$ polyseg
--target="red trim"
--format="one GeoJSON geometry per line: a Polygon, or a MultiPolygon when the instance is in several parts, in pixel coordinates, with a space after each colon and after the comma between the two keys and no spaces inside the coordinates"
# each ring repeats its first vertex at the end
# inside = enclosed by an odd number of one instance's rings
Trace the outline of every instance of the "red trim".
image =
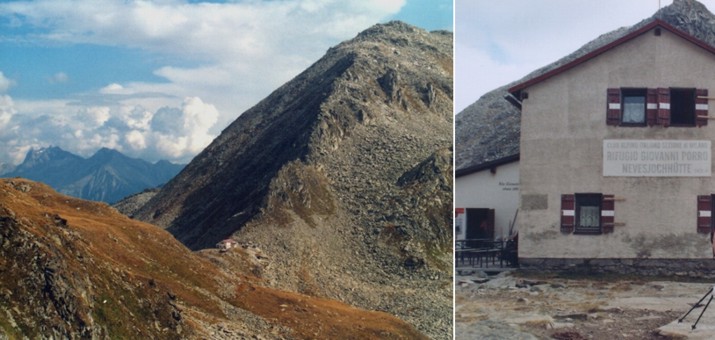
{"type": "Polygon", "coordinates": [[[622,110],[621,105],[621,92],[619,88],[608,88],[607,91],[607,99],[608,103],[607,116],[606,124],[616,126],[620,125],[622,118],[621,114],[622,110]],[[611,108],[611,104],[618,104],[618,108],[611,108]]]}
{"type": "Polygon", "coordinates": [[[700,211],[705,211],[712,212],[712,195],[699,195],[697,198],[697,232],[706,234],[711,232],[711,216],[701,216],[700,211]]]}
{"type": "Polygon", "coordinates": [[[670,103],[670,88],[657,88],[657,100],[658,104],[657,119],[657,124],[667,128],[670,124],[671,116],[671,112],[669,107],[670,103]],[[664,107],[663,104],[667,104],[669,106],[664,107]]]}
{"type": "Polygon", "coordinates": [[[508,89],[509,92],[515,95],[520,91],[526,88],[571,69],[612,49],[641,35],[656,27],[660,27],[667,30],[680,37],[700,47],[715,55],[715,48],[689,34],[684,32],[665,22],[659,19],[654,19],[652,22],[628,34],[582,56],[568,63],[554,69],[541,75],[514,86],[508,89]]]}
{"type": "Polygon", "coordinates": [[[708,89],[696,89],[696,100],[695,98],[696,108],[695,112],[696,116],[696,126],[700,127],[708,125],[708,113],[709,109],[697,109],[698,105],[703,105],[708,106],[708,89]]]}
{"type": "Polygon", "coordinates": [[[647,125],[652,126],[657,125],[658,121],[658,98],[657,89],[651,88],[647,88],[647,106],[651,108],[646,109],[647,117],[647,125]]]}
{"type": "Polygon", "coordinates": [[[572,233],[574,230],[575,216],[575,195],[571,194],[561,194],[561,226],[560,230],[564,233],[572,233]],[[566,214],[565,211],[570,211],[570,214],[566,214]]]}
{"type": "MultiPolygon", "coordinates": [[[[611,215],[612,216],[605,216],[602,212],[601,219],[601,225],[603,233],[613,233],[614,229],[615,222],[615,217],[611,215]]],[[[615,204],[614,195],[602,195],[601,210],[604,211],[610,211],[615,212],[615,204]]]]}

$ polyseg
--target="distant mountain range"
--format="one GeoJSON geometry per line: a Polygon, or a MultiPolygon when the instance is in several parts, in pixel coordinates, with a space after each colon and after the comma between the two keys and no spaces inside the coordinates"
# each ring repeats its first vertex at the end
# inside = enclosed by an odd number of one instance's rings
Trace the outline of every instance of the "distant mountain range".
{"type": "Polygon", "coordinates": [[[29,150],[23,163],[19,165],[13,170],[2,175],[2,177],[21,177],[46,183],[61,193],[85,199],[113,203],[125,197],[148,188],[156,187],[163,184],[180,172],[185,165],[175,164],[163,160],[153,164],[141,159],[131,158],[115,150],[102,148],[89,158],[84,158],[66,151],[58,147],[50,147],[29,150]]]}

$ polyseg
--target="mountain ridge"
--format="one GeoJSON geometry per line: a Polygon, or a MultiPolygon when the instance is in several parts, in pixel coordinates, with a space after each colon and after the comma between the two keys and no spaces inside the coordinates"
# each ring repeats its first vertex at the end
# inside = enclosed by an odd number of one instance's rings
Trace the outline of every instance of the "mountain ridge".
{"type": "Polygon", "coordinates": [[[173,177],[184,166],[164,161],[157,162],[153,164],[137,158],[131,158],[116,150],[105,148],[101,148],[93,155],[88,158],[80,157],[55,146],[47,148],[31,149],[27,154],[24,162],[17,166],[13,171],[3,174],[2,177],[22,177],[46,183],[60,192],[76,197],[112,203],[132,194],[143,190],[161,185],[173,177]]]}
{"type": "Polygon", "coordinates": [[[383,310],[406,320],[431,337],[441,339],[451,336],[451,252],[452,196],[451,191],[452,71],[452,34],[446,31],[429,32],[398,21],[374,26],[329,49],[323,57],[240,116],[170,182],[133,216],[165,228],[193,250],[211,247],[220,239],[231,237],[260,246],[276,264],[263,273],[270,287],[335,299],[364,308],[383,310]],[[433,176],[418,180],[429,168],[433,176]],[[422,163],[433,157],[441,161],[422,163]],[[420,299],[409,298],[416,291],[420,299]]]}

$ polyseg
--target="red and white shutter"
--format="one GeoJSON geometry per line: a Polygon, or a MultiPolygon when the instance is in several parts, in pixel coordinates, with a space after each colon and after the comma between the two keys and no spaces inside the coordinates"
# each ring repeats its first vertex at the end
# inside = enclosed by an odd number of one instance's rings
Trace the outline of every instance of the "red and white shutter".
{"type": "Polygon", "coordinates": [[[614,195],[602,195],[601,210],[601,227],[603,233],[613,233],[614,229],[615,212],[614,195]]]}
{"type": "Polygon", "coordinates": [[[697,233],[710,233],[711,229],[712,215],[712,195],[699,195],[697,198],[697,233]]]}
{"type": "Polygon", "coordinates": [[[616,88],[608,88],[607,91],[607,119],[606,124],[614,126],[620,125],[621,119],[621,94],[620,89],[616,88]]]}
{"type": "Polygon", "coordinates": [[[695,109],[696,119],[696,124],[698,127],[702,126],[706,126],[708,123],[708,109],[709,111],[708,102],[708,89],[696,89],[695,109]]]}
{"type": "Polygon", "coordinates": [[[669,126],[670,122],[670,90],[667,88],[657,88],[658,112],[658,117],[657,119],[658,125],[661,125],[665,127],[669,126]]]}
{"type": "Polygon", "coordinates": [[[658,121],[658,94],[657,89],[650,88],[647,89],[646,104],[646,112],[647,122],[648,126],[652,126],[657,125],[658,121]]]}
{"type": "Polygon", "coordinates": [[[565,194],[561,196],[561,232],[566,233],[571,233],[574,231],[575,215],[575,195],[571,194],[565,194]]]}

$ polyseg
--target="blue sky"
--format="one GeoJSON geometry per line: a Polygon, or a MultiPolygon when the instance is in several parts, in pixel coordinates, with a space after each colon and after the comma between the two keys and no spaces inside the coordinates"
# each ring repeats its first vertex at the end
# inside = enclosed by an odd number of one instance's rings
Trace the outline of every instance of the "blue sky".
{"type": "MultiPolygon", "coordinates": [[[[621,27],[631,26],[653,15],[658,9],[671,4],[673,0],[545,0],[535,1],[513,0],[455,0],[455,112],[459,113],[487,92],[520,79],[531,72],[563,57],[603,34],[621,27]]],[[[715,8],[715,0],[700,0],[712,12],[715,8]]]]}
{"type": "Polygon", "coordinates": [[[429,30],[442,29],[452,30],[452,1],[408,0],[296,0],[209,2],[170,0],[151,2],[112,0],[76,2],[61,0],[26,1],[0,1],[0,162],[20,162],[29,148],[55,145],[86,156],[103,147],[115,148],[130,155],[155,161],[161,159],[186,162],[210,142],[219,132],[239,115],[321,57],[328,48],[350,38],[376,23],[397,19],[429,30]]]}

